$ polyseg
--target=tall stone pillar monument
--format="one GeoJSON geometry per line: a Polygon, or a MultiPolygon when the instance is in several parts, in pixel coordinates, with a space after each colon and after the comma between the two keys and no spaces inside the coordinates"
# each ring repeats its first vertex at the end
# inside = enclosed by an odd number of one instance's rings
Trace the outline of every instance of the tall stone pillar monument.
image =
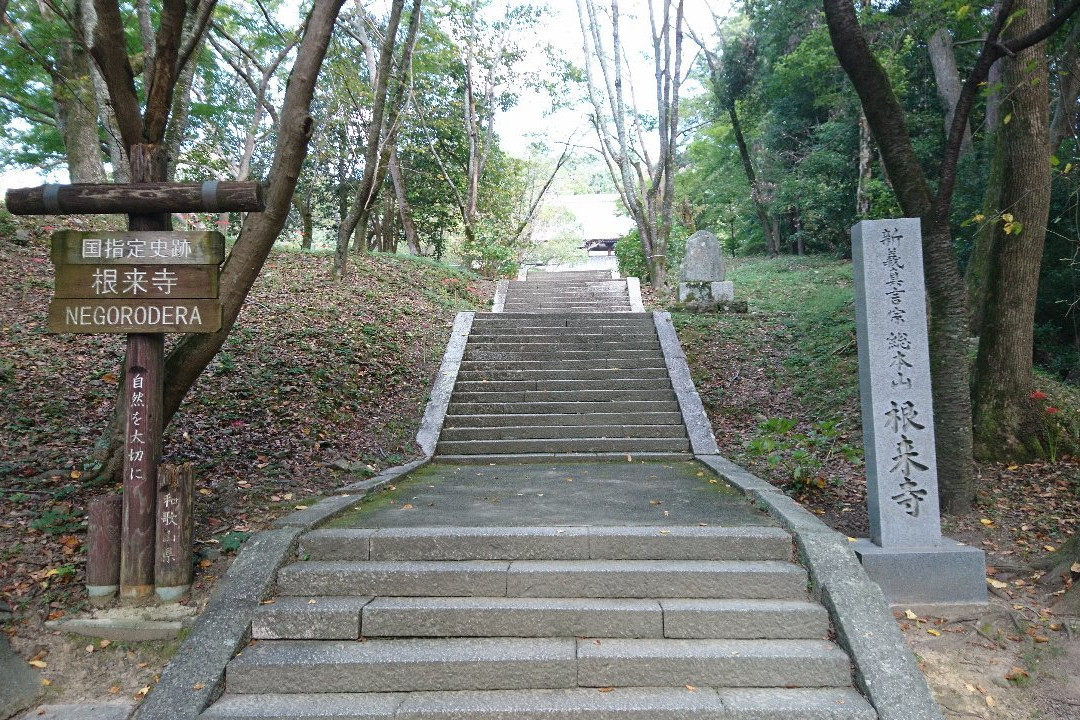
{"type": "Polygon", "coordinates": [[[870,538],[856,541],[854,548],[869,576],[878,584],[891,604],[986,603],[984,552],[941,536],[920,220],[916,218],[863,221],[852,228],[852,236],[861,408],[866,466],[870,538]]]}

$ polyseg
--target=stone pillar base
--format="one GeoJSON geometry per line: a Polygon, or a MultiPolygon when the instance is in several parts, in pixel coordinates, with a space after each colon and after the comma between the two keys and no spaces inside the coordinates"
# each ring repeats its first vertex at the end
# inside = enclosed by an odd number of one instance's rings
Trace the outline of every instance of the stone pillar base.
{"type": "Polygon", "coordinates": [[[879,585],[889,605],[976,604],[985,605],[987,601],[985,558],[983,551],[943,537],[941,545],[908,547],[881,547],[866,539],[860,539],[852,543],[852,548],[860,560],[868,576],[879,585]]]}
{"type": "Polygon", "coordinates": [[[704,281],[681,281],[678,287],[678,302],[716,303],[734,300],[733,282],[729,281],[714,282],[704,281]]]}

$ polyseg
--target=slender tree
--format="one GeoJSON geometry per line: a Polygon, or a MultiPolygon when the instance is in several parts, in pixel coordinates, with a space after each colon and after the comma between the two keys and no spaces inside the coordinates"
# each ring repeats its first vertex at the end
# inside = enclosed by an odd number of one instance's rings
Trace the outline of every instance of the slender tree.
{"type": "MultiPolygon", "coordinates": [[[[287,218],[289,208],[314,124],[310,109],[314,88],[336,18],[344,0],[314,0],[291,73],[279,117],[277,140],[266,193],[266,211],[248,214],[238,238],[223,266],[220,279],[220,297],[223,308],[223,326],[217,333],[185,335],[166,356],[163,408],[165,424],[177,412],[184,397],[227,339],[247,296],[287,218]]],[[[155,159],[155,171],[163,180],[167,168],[160,150],[167,123],[172,89],[180,63],[179,40],[187,5],[179,0],[165,0],[157,33],[154,69],[144,112],[140,107],[131,62],[123,42],[124,25],[116,0],[95,0],[98,16],[92,52],[107,82],[125,144],[149,144],[147,155],[155,159]]],[[[121,466],[123,416],[119,406],[100,445],[101,477],[114,480],[121,466]]]]}
{"type": "Polygon", "coordinates": [[[679,134],[679,98],[682,75],[683,0],[662,0],[659,14],[654,0],[648,3],[654,67],[659,153],[655,162],[651,160],[644,140],[640,114],[633,100],[633,88],[630,84],[631,102],[627,102],[623,72],[625,59],[621,36],[618,0],[612,0],[610,8],[611,50],[610,56],[601,35],[602,22],[594,0],[577,0],[585,59],[585,76],[589,97],[593,108],[592,121],[603,157],[623,203],[636,225],[653,286],[663,287],[665,280],[667,242],[673,225],[674,163],[679,134]],[[626,128],[627,116],[634,122],[637,139],[626,128]],[[597,81],[594,63],[598,66],[603,85],[597,81]]]}

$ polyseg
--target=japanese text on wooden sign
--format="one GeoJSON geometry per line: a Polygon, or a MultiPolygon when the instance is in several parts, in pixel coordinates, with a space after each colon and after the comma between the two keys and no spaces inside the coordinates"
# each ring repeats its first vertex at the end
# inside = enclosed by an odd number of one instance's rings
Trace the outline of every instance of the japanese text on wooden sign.
{"type": "Polygon", "coordinates": [[[871,540],[881,546],[933,545],[941,542],[934,432],[920,226],[919,219],[901,219],[860,222],[852,231],[861,404],[866,461],[871,540]]]}
{"type": "Polygon", "coordinates": [[[107,333],[215,332],[221,328],[221,307],[218,299],[218,268],[224,257],[224,236],[215,232],[85,232],[64,231],[53,234],[52,256],[56,269],[56,291],[49,309],[49,326],[54,332],[107,333]]]}

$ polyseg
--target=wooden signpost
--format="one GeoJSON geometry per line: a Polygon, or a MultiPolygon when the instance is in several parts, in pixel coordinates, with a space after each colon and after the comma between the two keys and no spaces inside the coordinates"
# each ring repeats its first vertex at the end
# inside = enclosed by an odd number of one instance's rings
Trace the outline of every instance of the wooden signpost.
{"type": "MultiPolygon", "coordinates": [[[[56,292],[49,309],[49,328],[55,332],[90,333],[127,333],[127,351],[123,370],[125,429],[119,587],[122,600],[142,600],[153,594],[159,488],[158,467],[161,454],[164,333],[217,332],[222,327],[222,310],[218,297],[218,268],[224,258],[224,236],[215,232],[171,232],[170,212],[257,212],[265,209],[261,186],[254,182],[208,182],[202,183],[161,183],[54,185],[9,190],[4,200],[10,213],[19,215],[128,213],[129,232],[57,232],[52,239],[52,257],[56,267],[56,292]]],[[[133,178],[149,177],[149,149],[145,146],[132,147],[133,178]]],[[[176,582],[174,576],[165,580],[171,588],[176,582]]]]}

